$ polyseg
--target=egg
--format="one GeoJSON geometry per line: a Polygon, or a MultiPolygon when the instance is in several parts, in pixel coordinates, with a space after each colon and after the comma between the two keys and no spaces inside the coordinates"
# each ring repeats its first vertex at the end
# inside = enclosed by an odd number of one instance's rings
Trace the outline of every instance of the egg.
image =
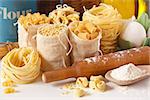
{"type": "Polygon", "coordinates": [[[146,31],[143,26],[139,23],[135,21],[132,21],[128,23],[126,27],[122,32],[120,36],[120,38],[126,41],[129,41],[131,43],[132,47],[140,47],[143,43],[145,37],[146,39],[146,31]]]}

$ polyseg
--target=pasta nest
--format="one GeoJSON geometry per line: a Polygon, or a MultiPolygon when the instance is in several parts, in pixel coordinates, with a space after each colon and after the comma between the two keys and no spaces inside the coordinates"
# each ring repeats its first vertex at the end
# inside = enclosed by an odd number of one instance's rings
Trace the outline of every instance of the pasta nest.
{"type": "Polygon", "coordinates": [[[26,48],[16,48],[11,51],[4,57],[3,56],[2,63],[2,68],[1,75],[2,73],[2,78],[6,80],[11,80],[16,83],[22,84],[29,83],[33,81],[39,76],[40,72],[40,70],[41,60],[37,51],[32,48],[28,47],[26,48]]]}
{"type": "Polygon", "coordinates": [[[120,31],[122,27],[123,23],[122,18],[120,14],[117,10],[117,9],[114,8],[110,5],[108,5],[101,3],[98,7],[94,6],[90,10],[86,10],[83,15],[83,19],[84,21],[86,20],[90,21],[94,24],[98,26],[98,27],[102,29],[102,35],[101,44],[101,48],[104,54],[116,51],[117,47],[117,39],[120,33],[120,31]]]}

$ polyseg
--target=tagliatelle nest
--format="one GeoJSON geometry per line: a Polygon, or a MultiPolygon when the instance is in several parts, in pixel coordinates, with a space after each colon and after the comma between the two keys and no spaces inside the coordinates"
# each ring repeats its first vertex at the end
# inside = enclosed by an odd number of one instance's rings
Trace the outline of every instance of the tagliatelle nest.
{"type": "Polygon", "coordinates": [[[90,10],[86,10],[83,15],[83,19],[84,21],[86,20],[90,21],[94,24],[101,28],[102,30],[102,31],[101,48],[104,54],[116,51],[117,47],[117,39],[120,33],[120,31],[122,27],[122,19],[120,14],[117,10],[117,9],[114,8],[110,5],[108,5],[101,3],[98,7],[94,6],[90,10]]]}
{"type": "Polygon", "coordinates": [[[57,5],[56,7],[57,9],[52,11],[52,12],[49,13],[49,18],[52,19],[53,23],[58,23],[56,24],[61,23],[62,23],[66,25],[67,25],[71,22],[80,20],[79,19],[79,13],[74,10],[75,9],[71,7],[66,5],[65,3],[62,7],[62,5],[57,5]]]}
{"type": "Polygon", "coordinates": [[[1,75],[4,80],[10,80],[18,84],[24,84],[29,83],[33,81],[39,76],[40,72],[41,58],[39,56],[38,52],[32,48],[30,47],[26,47],[28,48],[16,48],[12,50],[8,53],[7,54],[4,58],[3,56],[2,62],[2,66],[1,75]]]}

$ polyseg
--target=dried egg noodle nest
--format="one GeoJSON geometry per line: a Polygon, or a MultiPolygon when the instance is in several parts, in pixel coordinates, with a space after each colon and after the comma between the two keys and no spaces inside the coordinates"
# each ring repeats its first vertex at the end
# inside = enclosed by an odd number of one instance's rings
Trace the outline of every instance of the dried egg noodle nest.
{"type": "Polygon", "coordinates": [[[122,21],[121,16],[117,10],[118,9],[114,9],[112,6],[101,3],[98,7],[92,6],[94,7],[89,10],[86,10],[83,15],[83,20],[87,20],[92,22],[102,29],[102,35],[101,44],[101,48],[104,54],[116,51],[117,47],[117,39],[120,33],[119,33],[121,29],[122,25],[122,21]]]}
{"type": "Polygon", "coordinates": [[[75,21],[79,21],[79,13],[74,10],[75,9],[65,4],[63,5],[57,5],[56,7],[57,9],[52,11],[52,12],[49,13],[49,17],[50,17],[53,23],[58,23],[56,24],[62,23],[66,25],[67,25],[71,22],[75,21]]]}
{"type": "Polygon", "coordinates": [[[29,48],[20,48],[18,49],[16,48],[9,52],[2,60],[2,72],[1,70],[2,78],[4,78],[6,80],[11,80],[15,82],[16,83],[20,84],[24,84],[29,83],[33,81],[39,76],[40,72],[40,68],[41,60],[37,51],[32,48],[28,47],[29,48]]]}

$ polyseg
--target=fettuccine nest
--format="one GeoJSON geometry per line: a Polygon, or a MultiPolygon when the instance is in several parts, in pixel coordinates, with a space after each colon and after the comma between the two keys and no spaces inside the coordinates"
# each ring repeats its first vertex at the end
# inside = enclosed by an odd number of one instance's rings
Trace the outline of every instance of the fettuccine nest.
{"type": "Polygon", "coordinates": [[[6,80],[10,80],[16,83],[22,84],[29,83],[33,81],[39,76],[40,72],[40,68],[41,60],[37,51],[32,48],[28,47],[29,48],[16,48],[11,51],[4,57],[3,56],[2,63],[2,71],[1,69],[2,78],[6,80]]]}
{"type": "Polygon", "coordinates": [[[98,7],[94,6],[90,10],[86,10],[83,15],[83,19],[84,21],[87,20],[92,22],[100,28],[102,29],[102,35],[101,44],[101,48],[104,54],[112,52],[115,52],[117,49],[117,39],[120,33],[120,32],[122,25],[122,19],[120,13],[116,10],[118,9],[113,8],[112,6],[101,3],[98,7]]]}

